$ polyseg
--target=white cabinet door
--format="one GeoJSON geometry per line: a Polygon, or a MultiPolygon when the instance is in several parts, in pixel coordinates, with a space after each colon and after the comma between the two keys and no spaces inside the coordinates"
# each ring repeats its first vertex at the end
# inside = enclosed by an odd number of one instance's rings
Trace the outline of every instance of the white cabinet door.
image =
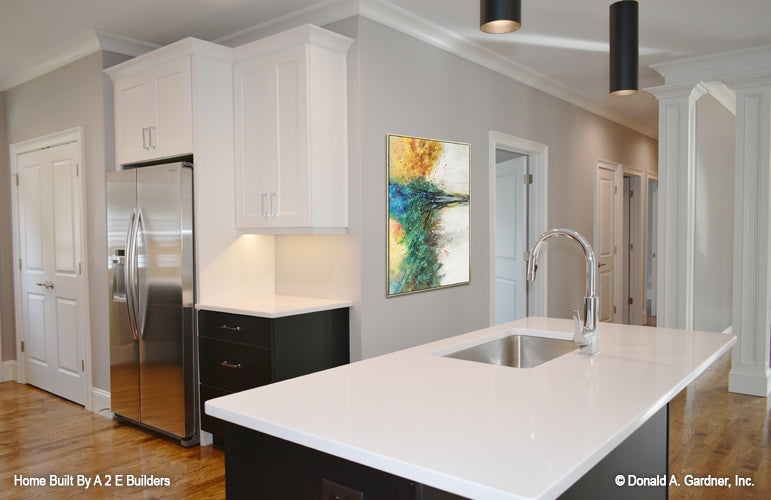
{"type": "Polygon", "coordinates": [[[124,164],[192,153],[192,116],[190,58],[184,57],[177,60],[142,71],[133,76],[119,80],[115,86],[116,137],[116,159],[119,164],[124,164]]]}
{"type": "Polygon", "coordinates": [[[346,55],[350,40],[319,28],[305,26],[238,48],[234,74],[236,169],[236,219],[238,227],[263,232],[345,232],[347,224],[347,156],[346,55]]]}
{"type": "Polygon", "coordinates": [[[310,226],[309,201],[307,91],[307,54],[304,46],[296,46],[238,64],[235,68],[236,125],[237,204],[238,208],[237,219],[239,226],[260,228],[310,226]]]}
{"type": "Polygon", "coordinates": [[[155,97],[152,82],[144,78],[130,78],[117,83],[115,89],[116,135],[116,159],[120,164],[140,161],[146,158],[148,153],[148,125],[153,122],[155,113],[154,106],[155,97]]]}

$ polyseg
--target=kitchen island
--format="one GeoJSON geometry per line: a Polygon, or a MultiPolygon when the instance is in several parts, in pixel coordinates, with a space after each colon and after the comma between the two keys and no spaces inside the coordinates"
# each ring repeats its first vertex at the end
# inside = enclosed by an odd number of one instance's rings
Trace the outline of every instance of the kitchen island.
{"type": "MultiPolygon", "coordinates": [[[[532,368],[514,368],[445,357],[445,355],[495,338],[532,329],[545,338],[571,339],[573,323],[565,319],[527,318],[209,401],[205,412],[228,422],[233,439],[226,442],[228,491],[234,494],[252,478],[252,486],[280,482],[282,471],[293,473],[293,483],[266,489],[267,499],[285,487],[289,490],[302,483],[316,491],[303,491],[302,498],[321,498],[322,487],[334,494],[343,491],[323,480],[362,490],[345,478],[371,476],[372,488],[403,488],[405,498],[431,498],[463,497],[485,499],[552,498],[574,490],[621,488],[618,494],[650,494],[651,490],[606,484],[618,474],[649,477],[667,475],[667,405],[670,400],[735,343],[733,335],[609,324],[600,324],[600,354],[591,357],[573,351],[532,368]],[[655,454],[654,467],[638,470],[610,460],[620,449],[627,458],[655,454]],[[330,462],[329,471],[318,471],[313,464],[330,462]],[[298,457],[307,457],[308,468],[299,464],[298,457]],[[595,476],[598,466],[604,475],[595,476]]],[[[377,490],[367,493],[367,498],[377,498],[377,490]]]]}

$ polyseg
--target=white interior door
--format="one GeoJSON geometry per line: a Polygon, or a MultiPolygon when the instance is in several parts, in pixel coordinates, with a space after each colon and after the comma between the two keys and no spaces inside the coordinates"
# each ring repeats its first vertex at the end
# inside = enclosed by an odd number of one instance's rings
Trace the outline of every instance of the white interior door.
{"type": "Polygon", "coordinates": [[[597,281],[600,304],[599,321],[617,322],[616,285],[616,262],[617,201],[618,185],[616,169],[604,167],[600,164],[597,168],[597,178],[595,208],[596,215],[595,236],[595,251],[597,259],[597,281]]]}
{"type": "Polygon", "coordinates": [[[18,192],[18,220],[19,256],[21,260],[20,285],[24,347],[23,354],[25,381],[31,384],[80,404],[86,404],[83,309],[84,277],[82,273],[82,186],[80,176],[80,142],[71,143],[21,154],[17,156],[18,192]]]}
{"type": "Polygon", "coordinates": [[[523,155],[497,164],[496,171],[496,188],[495,275],[496,325],[526,317],[526,275],[524,255],[527,249],[527,195],[524,177],[527,170],[527,156],[523,155]]]}

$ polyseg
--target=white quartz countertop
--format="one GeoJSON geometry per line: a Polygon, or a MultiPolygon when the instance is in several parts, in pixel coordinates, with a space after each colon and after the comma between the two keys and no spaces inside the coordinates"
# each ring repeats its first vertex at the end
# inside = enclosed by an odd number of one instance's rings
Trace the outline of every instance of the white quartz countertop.
{"type": "Polygon", "coordinates": [[[600,324],[600,353],[592,358],[575,351],[533,368],[519,369],[441,357],[458,346],[470,346],[524,328],[542,331],[541,336],[570,339],[573,325],[570,320],[530,318],[481,330],[340,367],[207,401],[205,413],[252,429],[463,496],[484,500],[557,497],[646,421],[736,342],[733,335],[608,324],[600,324]]]}
{"type": "Polygon", "coordinates": [[[349,300],[328,299],[283,295],[265,295],[260,296],[212,299],[196,304],[196,309],[201,309],[229,313],[270,318],[274,318],[348,307],[353,303],[349,300]]]}

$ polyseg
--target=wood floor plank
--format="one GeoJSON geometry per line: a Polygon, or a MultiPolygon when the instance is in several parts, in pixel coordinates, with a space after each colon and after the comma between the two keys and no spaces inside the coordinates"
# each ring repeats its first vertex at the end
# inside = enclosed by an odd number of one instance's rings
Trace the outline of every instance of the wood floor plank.
{"type": "Polygon", "coordinates": [[[127,425],[122,425],[102,416],[87,412],[82,407],[29,386],[7,382],[0,384],[0,498],[69,498],[76,494],[88,498],[225,498],[224,453],[220,447],[195,447],[186,450],[177,444],[127,425]],[[128,475],[144,481],[151,477],[168,479],[170,486],[127,486],[128,475]],[[14,486],[15,477],[46,479],[46,486],[14,486]],[[77,486],[77,474],[91,479],[92,484],[88,489],[77,486]],[[50,486],[51,474],[58,476],[57,481],[65,486],[50,486]],[[123,486],[115,486],[117,475],[124,477],[123,486]],[[98,475],[103,485],[93,486],[98,475]],[[68,476],[72,476],[73,486],[67,486],[68,476]],[[109,475],[113,486],[105,486],[109,475]]]}
{"type": "MultiPolygon", "coordinates": [[[[68,498],[75,494],[89,498],[151,498],[166,499],[187,498],[220,499],[225,497],[224,470],[224,453],[221,447],[196,447],[188,449],[146,432],[85,411],[82,407],[29,386],[7,382],[0,384],[0,498],[68,498]],[[49,478],[51,474],[62,476],[81,474],[92,479],[98,475],[104,483],[107,475],[169,478],[170,486],[92,486],[88,489],[64,486],[28,487],[14,486],[14,476],[49,478]]],[[[771,405],[768,399],[729,393],[727,389],[731,358],[728,353],[672,401],[670,408],[670,471],[681,485],[669,487],[670,498],[675,500],[723,498],[734,499],[771,499],[771,405]],[[713,477],[729,477],[732,483],[736,475],[750,478],[754,487],[690,487],[683,484],[688,474],[696,478],[713,477]]]]}

